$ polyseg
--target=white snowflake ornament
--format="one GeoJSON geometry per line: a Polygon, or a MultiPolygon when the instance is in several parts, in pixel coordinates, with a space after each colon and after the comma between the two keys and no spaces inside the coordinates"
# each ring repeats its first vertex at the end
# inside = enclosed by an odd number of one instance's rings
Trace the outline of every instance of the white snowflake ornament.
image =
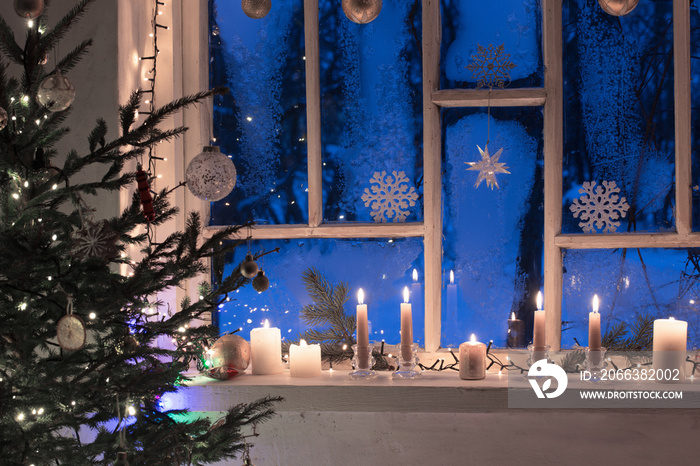
{"type": "Polygon", "coordinates": [[[506,84],[510,82],[510,71],[517,66],[510,60],[510,54],[505,53],[504,44],[494,47],[493,43],[485,47],[477,44],[477,53],[471,57],[473,60],[466,68],[472,71],[474,78],[478,80],[476,88],[487,87],[491,88],[496,87],[504,88],[506,84]]]}
{"type": "Polygon", "coordinates": [[[505,163],[499,163],[498,161],[503,150],[501,147],[492,157],[489,153],[488,146],[485,146],[485,150],[482,150],[477,144],[477,147],[483,160],[476,162],[464,162],[471,167],[466,170],[475,170],[480,172],[474,187],[478,188],[481,182],[485,180],[488,186],[493,190],[493,187],[499,188],[496,178],[496,174],[499,173],[510,174],[505,163]]]}
{"type": "Polygon", "coordinates": [[[594,233],[600,229],[604,233],[614,233],[620,225],[619,219],[626,216],[629,206],[624,197],[620,198],[617,194],[621,191],[614,181],[604,181],[596,187],[596,181],[583,183],[579,191],[583,196],[574,200],[570,208],[575,218],[581,218],[579,225],[585,233],[594,233]]]}
{"type": "Polygon", "coordinates": [[[394,171],[390,174],[384,171],[380,172],[375,172],[370,181],[371,187],[365,189],[362,198],[364,205],[371,208],[371,215],[375,222],[404,222],[410,212],[408,208],[414,206],[418,196],[417,192],[411,184],[403,171],[394,171]]]}

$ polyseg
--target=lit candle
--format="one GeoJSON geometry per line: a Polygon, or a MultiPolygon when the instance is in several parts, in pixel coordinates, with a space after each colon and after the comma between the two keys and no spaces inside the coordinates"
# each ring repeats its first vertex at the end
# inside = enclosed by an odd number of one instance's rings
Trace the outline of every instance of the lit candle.
{"type": "Polygon", "coordinates": [[[537,309],[534,313],[533,344],[534,349],[538,351],[543,351],[545,347],[545,312],[542,307],[542,296],[541,292],[538,292],[537,297],[537,309]]]}
{"type": "Polygon", "coordinates": [[[514,348],[518,348],[523,346],[524,332],[524,322],[516,317],[515,312],[511,312],[510,318],[508,320],[508,328],[507,343],[507,347],[514,348]]]}
{"type": "Polygon", "coordinates": [[[401,347],[402,357],[404,361],[408,361],[412,359],[413,332],[412,331],[412,308],[409,302],[409,294],[408,287],[405,287],[403,292],[404,298],[404,303],[401,303],[400,311],[401,319],[401,347]]]}
{"type": "Polygon", "coordinates": [[[279,328],[270,328],[267,318],[264,323],[264,327],[252,329],[250,333],[251,343],[251,355],[252,373],[257,375],[274,374],[281,373],[283,370],[281,352],[281,334],[279,328]]]}
{"type": "Polygon", "coordinates": [[[461,379],[470,380],[485,379],[486,371],[486,344],[477,341],[473,333],[469,342],[462,343],[459,348],[459,373],[461,379]]]}
{"type": "Polygon", "coordinates": [[[589,350],[598,351],[601,349],[601,338],[600,315],[598,312],[599,306],[599,299],[596,293],[593,298],[592,305],[593,311],[589,313],[589,335],[588,340],[589,346],[589,350]]]}
{"type": "Polygon", "coordinates": [[[418,281],[418,272],[415,268],[412,273],[412,282],[410,291],[411,295],[411,302],[420,312],[424,309],[424,305],[422,289],[422,283],[418,281]]]}
{"type": "Polygon", "coordinates": [[[457,286],[454,282],[454,272],[455,271],[451,270],[449,276],[449,284],[447,285],[446,300],[446,306],[447,310],[448,322],[453,325],[457,325],[457,286]]]}
{"type": "Polygon", "coordinates": [[[360,288],[358,292],[358,304],[356,308],[356,327],[357,343],[358,369],[369,370],[369,347],[368,324],[367,305],[363,304],[364,300],[364,291],[360,288]]]}
{"type": "Polygon", "coordinates": [[[687,322],[675,319],[672,317],[668,319],[658,319],[654,321],[653,330],[653,370],[663,370],[670,369],[671,377],[665,374],[663,377],[657,375],[656,379],[663,382],[675,382],[670,378],[676,378],[680,381],[684,381],[685,377],[685,366],[687,339],[687,322]],[[673,373],[675,369],[678,369],[677,375],[673,373]]]}
{"type": "Polygon", "coordinates": [[[316,377],[321,375],[321,354],[320,345],[316,344],[308,345],[304,339],[301,339],[299,345],[290,345],[290,373],[291,377],[316,377]]]}

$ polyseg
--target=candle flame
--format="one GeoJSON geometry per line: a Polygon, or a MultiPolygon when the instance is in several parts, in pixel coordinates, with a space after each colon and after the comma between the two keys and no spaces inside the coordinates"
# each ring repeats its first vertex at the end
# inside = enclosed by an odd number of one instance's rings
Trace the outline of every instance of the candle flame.
{"type": "Polygon", "coordinates": [[[307,342],[303,339],[300,340],[300,345],[298,346],[305,347],[307,346],[307,342]]]}
{"type": "Polygon", "coordinates": [[[669,320],[675,320],[675,318],[673,317],[669,317],[669,320]]]}
{"type": "Polygon", "coordinates": [[[405,287],[403,291],[404,301],[404,303],[409,303],[409,292],[408,287],[405,287]]]}
{"type": "Polygon", "coordinates": [[[543,300],[541,291],[538,291],[537,297],[536,300],[537,306],[537,310],[542,310],[543,300]]]}
{"type": "Polygon", "coordinates": [[[452,269],[450,272],[450,284],[454,284],[454,272],[452,269]]]}
{"type": "Polygon", "coordinates": [[[361,305],[363,304],[364,300],[364,291],[360,288],[357,295],[358,299],[358,304],[361,305]]]}
{"type": "Polygon", "coordinates": [[[476,341],[476,339],[475,334],[471,334],[470,341],[470,342],[475,343],[476,341]]]}
{"type": "Polygon", "coordinates": [[[413,281],[416,282],[418,281],[418,273],[416,269],[414,269],[412,275],[413,281]]]}
{"type": "Polygon", "coordinates": [[[599,299],[597,295],[598,294],[595,294],[592,302],[593,313],[598,313],[599,307],[599,299]]]}
{"type": "Polygon", "coordinates": [[[510,319],[512,320],[516,320],[516,316],[514,312],[515,311],[511,312],[511,314],[510,319]]]}
{"type": "Polygon", "coordinates": [[[264,326],[264,328],[269,328],[269,323],[268,319],[265,319],[264,326]]]}

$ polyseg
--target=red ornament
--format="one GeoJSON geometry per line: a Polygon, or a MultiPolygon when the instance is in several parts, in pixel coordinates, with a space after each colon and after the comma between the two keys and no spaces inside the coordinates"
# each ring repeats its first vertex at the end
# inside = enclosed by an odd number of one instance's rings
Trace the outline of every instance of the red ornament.
{"type": "Polygon", "coordinates": [[[155,220],[155,212],[153,206],[153,199],[150,192],[150,187],[147,174],[139,163],[137,166],[136,178],[141,202],[145,218],[150,222],[155,220]]]}

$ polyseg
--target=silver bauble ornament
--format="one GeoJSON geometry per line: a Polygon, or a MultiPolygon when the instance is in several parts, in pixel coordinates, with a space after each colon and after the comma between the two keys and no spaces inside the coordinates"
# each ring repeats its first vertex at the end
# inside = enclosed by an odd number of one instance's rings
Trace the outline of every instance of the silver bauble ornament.
{"type": "Polygon", "coordinates": [[[202,152],[195,157],[189,164],[186,171],[186,180],[187,186],[193,195],[203,200],[213,202],[224,198],[232,191],[236,183],[236,169],[231,159],[227,156],[220,152],[218,146],[205,146],[202,152]]]}
{"type": "Polygon", "coordinates": [[[636,7],[640,0],[598,0],[599,4],[604,11],[609,14],[615,16],[621,16],[625,15],[629,13],[636,7]]]}
{"type": "Polygon", "coordinates": [[[44,0],[14,0],[14,8],[16,13],[21,17],[27,19],[35,19],[40,16],[43,12],[45,6],[44,4],[44,0]]]}
{"type": "Polygon", "coordinates": [[[75,97],[76,93],[75,89],[71,82],[57,70],[45,78],[40,84],[37,93],[37,100],[51,112],[58,112],[63,111],[70,107],[75,97]]]}
{"type": "Polygon", "coordinates": [[[356,23],[361,24],[365,24],[370,22],[377,18],[381,11],[382,7],[382,0],[342,0],[342,8],[347,18],[356,23]]]}
{"type": "Polygon", "coordinates": [[[253,19],[260,19],[266,16],[269,12],[271,8],[271,0],[242,0],[241,5],[243,12],[249,17],[253,19]]]}
{"type": "Polygon", "coordinates": [[[256,277],[252,281],[252,286],[257,292],[262,292],[266,291],[269,287],[269,279],[265,275],[263,270],[261,269],[258,273],[256,277]]]}
{"type": "Polygon", "coordinates": [[[228,334],[223,336],[216,341],[208,351],[207,359],[209,364],[207,375],[213,378],[221,380],[227,380],[242,374],[248,366],[250,362],[250,346],[248,342],[240,336],[232,334],[228,334]]]}
{"type": "Polygon", "coordinates": [[[248,253],[245,258],[244,262],[241,264],[240,268],[241,274],[246,278],[253,278],[258,274],[259,268],[253,257],[251,253],[248,253]]]}
{"type": "Polygon", "coordinates": [[[0,130],[4,129],[7,125],[8,121],[8,115],[5,109],[1,107],[0,108],[0,130]]]}

